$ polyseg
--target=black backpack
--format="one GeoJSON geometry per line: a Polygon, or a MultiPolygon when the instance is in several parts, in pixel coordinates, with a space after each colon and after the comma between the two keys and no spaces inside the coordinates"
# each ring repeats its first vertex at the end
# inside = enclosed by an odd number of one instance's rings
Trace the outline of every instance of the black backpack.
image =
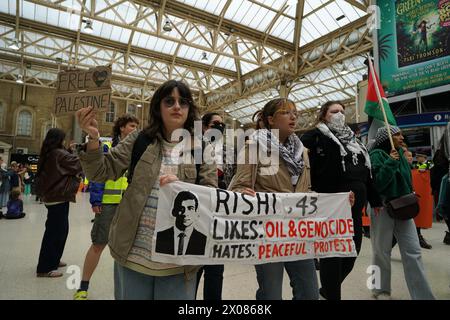
{"type": "MultiPolygon", "coordinates": [[[[133,146],[131,157],[130,165],[128,171],[128,177],[127,175],[128,184],[131,184],[133,175],[134,175],[134,170],[142,155],[150,144],[153,142],[148,135],[141,131],[138,136],[133,146]]],[[[197,172],[195,184],[198,184],[200,179],[199,175],[200,169],[201,164],[196,164],[196,174],[197,172]]],[[[195,156],[197,152],[201,152],[202,160],[203,158],[204,143],[202,140],[202,150],[192,150],[192,156],[195,156]]]]}

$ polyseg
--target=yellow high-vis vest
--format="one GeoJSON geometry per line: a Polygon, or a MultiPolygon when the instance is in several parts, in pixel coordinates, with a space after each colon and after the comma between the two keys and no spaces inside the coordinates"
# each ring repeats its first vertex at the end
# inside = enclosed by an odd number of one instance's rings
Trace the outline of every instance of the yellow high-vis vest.
{"type": "Polygon", "coordinates": [[[123,176],[115,181],[111,180],[107,180],[105,184],[104,193],[103,192],[102,203],[105,204],[119,204],[122,198],[122,196],[128,185],[127,178],[128,177],[123,176]]]}
{"type": "MultiPolygon", "coordinates": [[[[120,178],[116,180],[107,180],[105,183],[104,191],[102,199],[102,204],[119,204],[122,198],[123,193],[127,189],[128,185],[127,177],[125,175],[120,178]]],[[[104,144],[108,146],[109,150],[111,147],[111,142],[105,140],[104,144]]]]}

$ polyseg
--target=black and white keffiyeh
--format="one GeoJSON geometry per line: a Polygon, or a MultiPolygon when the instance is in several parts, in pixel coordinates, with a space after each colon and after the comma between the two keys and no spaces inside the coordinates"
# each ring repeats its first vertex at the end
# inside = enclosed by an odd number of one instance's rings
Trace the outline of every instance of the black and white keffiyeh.
{"type": "Polygon", "coordinates": [[[371,171],[371,164],[369,154],[366,147],[364,145],[355,135],[348,125],[338,126],[332,123],[327,123],[327,124],[320,122],[316,127],[326,136],[333,140],[339,147],[342,160],[343,171],[346,171],[344,158],[348,155],[343,145],[344,143],[347,148],[352,154],[353,163],[358,165],[358,154],[362,154],[365,158],[365,166],[371,171]]]}
{"type": "Polygon", "coordinates": [[[296,134],[291,134],[285,144],[280,144],[278,137],[267,129],[261,129],[256,131],[252,137],[252,139],[258,142],[258,145],[267,155],[267,151],[277,150],[281,154],[281,158],[284,160],[288,170],[291,175],[291,181],[293,185],[297,184],[299,178],[302,174],[305,166],[303,156],[304,146],[296,134]]]}

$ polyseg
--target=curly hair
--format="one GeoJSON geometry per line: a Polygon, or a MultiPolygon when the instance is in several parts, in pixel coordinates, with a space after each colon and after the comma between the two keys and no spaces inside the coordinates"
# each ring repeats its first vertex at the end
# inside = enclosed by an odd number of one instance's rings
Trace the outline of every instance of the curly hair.
{"type": "Polygon", "coordinates": [[[121,133],[120,128],[127,126],[128,123],[135,123],[139,125],[139,119],[133,115],[127,113],[119,117],[115,122],[113,127],[112,134],[113,145],[116,145],[119,141],[119,140],[121,133]]]}

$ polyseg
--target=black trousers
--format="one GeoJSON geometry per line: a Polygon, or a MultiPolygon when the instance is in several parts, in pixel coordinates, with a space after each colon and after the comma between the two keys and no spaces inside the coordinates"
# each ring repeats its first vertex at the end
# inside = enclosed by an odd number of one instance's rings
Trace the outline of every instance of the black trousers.
{"type": "MultiPolygon", "coordinates": [[[[341,285],[353,268],[357,257],[347,257],[345,258],[337,257],[331,258],[320,258],[320,276],[321,286],[320,293],[328,300],[341,300],[341,285]]],[[[367,201],[367,191],[365,183],[354,181],[345,188],[341,188],[341,192],[352,190],[355,194],[355,202],[352,208],[352,215],[354,227],[354,234],[353,238],[357,253],[359,254],[362,242],[362,210],[367,201]]]]}
{"type": "Polygon", "coordinates": [[[68,218],[69,210],[69,202],[63,202],[65,203],[55,205],[47,206],[48,212],[47,219],[45,225],[45,232],[42,241],[37,269],[37,273],[47,273],[58,268],[64,249],[69,229],[69,222],[68,218]]]}
{"type": "Polygon", "coordinates": [[[224,265],[205,265],[198,271],[197,276],[197,291],[200,280],[203,272],[204,274],[204,278],[203,299],[206,300],[222,300],[222,291],[223,281],[224,265]]]}

